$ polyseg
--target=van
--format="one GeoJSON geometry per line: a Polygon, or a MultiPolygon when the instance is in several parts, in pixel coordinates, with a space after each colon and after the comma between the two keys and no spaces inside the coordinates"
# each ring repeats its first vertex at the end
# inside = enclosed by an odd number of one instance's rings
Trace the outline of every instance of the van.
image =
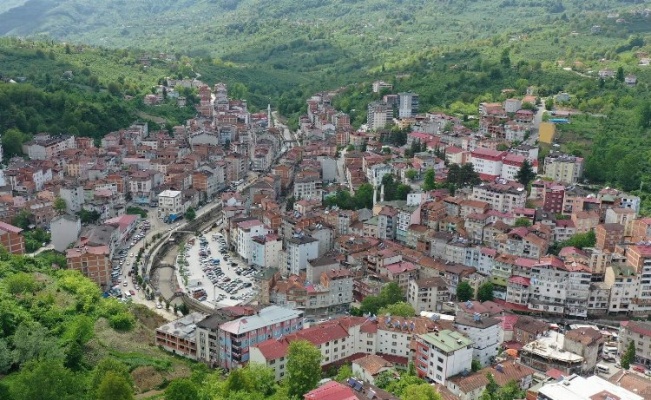
{"type": "Polygon", "coordinates": [[[597,364],[596,367],[598,373],[606,374],[610,373],[610,369],[608,366],[601,364],[597,364]]]}

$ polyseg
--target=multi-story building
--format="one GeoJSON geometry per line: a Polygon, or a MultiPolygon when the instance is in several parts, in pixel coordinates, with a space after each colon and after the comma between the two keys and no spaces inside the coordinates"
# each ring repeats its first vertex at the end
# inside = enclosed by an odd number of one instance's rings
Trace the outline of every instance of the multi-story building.
{"type": "Polygon", "coordinates": [[[646,398],[615,384],[601,378],[595,375],[586,378],[576,375],[563,378],[562,380],[545,384],[538,391],[537,400],[565,400],[569,399],[580,400],[593,400],[597,398],[625,400],[642,400],[646,398]]]}
{"type": "Polygon", "coordinates": [[[531,287],[533,291],[530,296],[528,305],[529,309],[547,313],[562,315],[565,311],[565,303],[567,298],[568,272],[563,262],[559,259],[555,257],[548,257],[532,267],[531,272],[531,287]]]}
{"type": "Polygon", "coordinates": [[[375,187],[380,186],[385,175],[392,174],[392,169],[391,165],[382,163],[378,163],[367,168],[366,173],[367,179],[369,183],[375,187]]]}
{"type": "Polygon", "coordinates": [[[373,102],[368,105],[367,114],[367,123],[368,129],[372,131],[384,128],[392,119],[393,113],[393,108],[385,103],[379,102],[373,102]]]}
{"type": "Polygon", "coordinates": [[[632,340],[635,344],[636,351],[635,354],[635,362],[640,363],[648,367],[651,367],[651,323],[644,321],[624,321],[620,323],[618,347],[618,354],[624,354],[632,340]]]}
{"type": "Polygon", "coordinates": [[[233,242],[234,242],[238,255],[243,258],[247,262],[252,259],[252,238],[268,235],[269,231],[262,222],[256,219],[250,219],[237,223],[233,242]]]}
{"type": "Polygon", "coordinates": [[[379,239],[395,239],[397,230],[398,220],[399,211],[392,207],[384,206],[380,211],[377,216],[377,234],[379,239]]]}
{"type": "Polygon", "coordinates": [[[6,223],[4,222],[0,222],[0,245],[10,253],[13,254],[25,254],[25,245],[24,238],[22,234],[22,229],[6,223]]]}
{"type": "Polygon", "coordinates": [[[59,252],[64,252],[71,244],[76,242],[81,232],[81,227],[82,227],[80,218],[76,216],[62,215],[52,219],[50,224],[51,236],[51,241],[54,249],[59,252]]]}
{"type": "Polygon", "coordinates": [[[595,247],[598,249],[603,250],[613,251],[616,245],[622,242],[624,238],[624,225],[617,223],[607,223],[598,225],[595,229],[596,243],[595,247]]]}
{"type": "Polygon", "coordinates": [[[398,114],[399,118],[409,118],[413,116],[418,112],[419,104],[419,97],[417,94],[409,92],[398,93],[398,114]]]}
{"type": "Polygon", "coordinates": [[[594,373],[597,363],[600,359],[606,338],[596,329],[589,327],[583,327],[571,330],[566,332],[563,344],[563,348],[567,351],[581,356],[585,359],[582,368],[584,373],[594,373]]]}
{"type": "Polygon", "coordinates": [[[545,186],[543,194],[543,210],[547,212],[554,213],[563,213],[563,208],[565,193],[565,186],[558,184],[551,184],[545,186]]]}
{"type": "Polygon", "coordinates": [[[413,279],[409,281],[407,293],[407,301],[413,306],[417,313],[423,311],[440,312],[443,304],[450,300],[450,293],[448,289],[447,284],[443,278],[439,277],[427,278],[417,280],[413,279]]]}
{"type": "Polygon", "coordinates": [[[72,185],[67,187],[62,187],[59,192],[59,197],[65,201],[66,205],[66,213],[73,214],[79,212],[83,207],[85,200],[83,187],[79,185],[73,186],[72,185]]]}
{"type": "Polygon", "coordinates": [[[470,162],[472,163],[475,171],[479,174],[487,175],[494,178],[501,176],[502,170],[502,161],[507,153],[502,151],[493,150],[485,148],[476,148],[471,154],[470,162]]]}
{"type": "Polygon", "coordinates": [[[282,250],[282,240],[278,235],[271,233],[259,236],[252,237],[250,244],[251,254],[250,263],[265,268],[275,267],[279,265],[280,261],[280,254],[282,250]]]}
{"type": "Polygon", "coordinates": [[[322,200],[322,182],[320,178],[312,176],[305,176],[303,177],[297,177],[294,182],[294,188],[293,195],[295,199],[306,199],[308,200],[313,199],[322,200]]]}
{"type": "Polygon", "coordinates": [[[583,158],[557,153],[553,153],[545,157],[543,168],[543,175],[554,180],[554,181],[566,184],[576,184],[582,176],[584,159],[583,158]]]}
{"type": "Polygon", "coordinates": [[[615,264],[607,268],[605,273],[604,282],[610,289],[610,296],[608,313],[625,313],[627,314],[635,309],[635,302],[638,284],[638,278],[633,268],[626,265],[615,264]]]}
{"type": "Polygon", "coordinates": [[[418,376],[439,384],[445,384],[449,377],[468,372],[471,370],[471,366],[473,353],[472,340],[460,333],[452,330],[445,329],[438,332],[424,334],[416,336],[416,352],[414,362],[418,376]]]}
{"type": "Polygon", "coordinates": [[[297,275],[302,271],[306,269],[308,260],[316,259],[319,255],[319,251],[318,240],[306,235],[297,234],[292,237],[287,239],[286,260],[286,270],[288,273],[297,275]]]}
{"type": "Polygon", "coordinates": [[[584,357],[568,351],[564,349],[564,335],[555,331],[550,331],[543,336],[535,340],[524,345],[520,352],[520,361],[524,364],[544,373],[553,368],[560,370],[565,375],[583,372],[584,357]]]}
{"type": "Polygon", "coordinates": [[[156,345],[174,354],[189,358],[193,360],[197,360],[196,328],[196,324],[206,317],[203,313],[191,313],[183,317],[163,325],[157,328],[155,339],[156,345]]]}
{"type": "Polygon", "coordinates": [[[158,218],[164,219],[181,215],[185,212],[183,200],[181,191],[167,190],[163,190],[158,196],[158,218]]]}
{"type": "Polygon", "coordinates": [[[23,144],[23,151],[30,159],[37,160],[52,160],[57,158],[62,151],[69,149],[76,148],[75,136],[52,136],[48,134],[39,134],[30,142],[23,144]]]}
{"type": "Polygon", "coordinates": [[[494,360],[498,353],[500,343],[498,341],[500,334],[500,319],[488,317],[483,317],[478,312],[471,317],[464,314],[456,316],[454,324],[456,329],[460,332],[468,336],[472,342],[473,352],[473,359],[478,360],[482,366],[490,365],[494,360]]]}
{"type": "Polygon", "coordinates": [[[219,328],[217,339],[219,350],[218,362],[220,367],[230,370],[244,365],[250,361],[249,347],[269,339],[276,338],[300,331],[303,327],[303,313],[299,311],[276,306],[270,306],[262,309],[254,315],[242,317],[222,324],[219,328]]]}
{"type": "Polygon", "coordinates": [[[505,183],[494,183],[478,185],[473,187],[471,198],[475,200],[480,200],[489,203],[492,209],[502,212],[512,212],[518,208],[525,208],[527,194],[523,185],[515,182],[509,182],[505,183]]]}

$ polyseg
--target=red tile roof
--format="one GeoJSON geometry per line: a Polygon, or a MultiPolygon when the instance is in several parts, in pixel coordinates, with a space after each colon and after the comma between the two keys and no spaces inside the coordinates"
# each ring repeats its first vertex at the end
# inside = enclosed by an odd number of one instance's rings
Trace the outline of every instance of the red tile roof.
{"type": "Polygon", "coordinates": [[[0,230],[7,232],[14,233],[19,233],[23,231],[24,230],[20,228],[7,223],[3,222],[0,221],[0,230]]]}
{"type": "Polygon", "coordinates": [[[305,400],[357,400],[356,396],[351,388],[343,384],[333,381],[331,381],[303,395],[305,400]]]}

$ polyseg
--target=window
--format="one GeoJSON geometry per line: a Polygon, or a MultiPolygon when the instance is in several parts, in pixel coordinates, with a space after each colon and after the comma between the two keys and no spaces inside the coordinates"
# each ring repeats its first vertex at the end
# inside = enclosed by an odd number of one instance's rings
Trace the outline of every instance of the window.
{"type": "Polygon", "coordinates": [[[443,369],[442,366],[440,366],[440,365],[436,367],[438,371],[442,372],[443,369]]]}

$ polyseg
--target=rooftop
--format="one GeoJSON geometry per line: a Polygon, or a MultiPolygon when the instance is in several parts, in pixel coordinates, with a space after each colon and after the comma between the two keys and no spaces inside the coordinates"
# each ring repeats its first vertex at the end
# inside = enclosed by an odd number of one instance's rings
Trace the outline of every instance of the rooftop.
{"type": "Polygon", "coordinates": [[[583,357],[565,350],[563,349],[564,345],[565,337],[564,335],[555,331],[548,331],[549,333],[539,339],[538,339],[523,346],[522,351],[528,353],[530,353],[549,360],[557,360],[569,363],[582,363],[584,359],[583,357]]]}
{"type": "Polygon", "coordinates": [[[573,375],[558,382],[550,383],[543,386],[539,389],[539,393],[552,400],[589,400],[605,399],[630,400],[642,400],[643,397],[623,388],[596,376],[592,376],[585,378],[573,375]]]}
{"type": "Polygon", "coordinates": [[[252,331],[263,327],[268,326],[302,316],[302,312],[277,306],[270,306],[260,310],[256,315],[242,317],[238,319],[225,323],[220,326],[220,329],[227,332],[235,334],[240,334],[252,331]]]}
{"type": "Polygon", "coordinates": [[[457,351],[473,344],[472,340],[458,332],[445,329],[439,332],[430,333],[419,336],[426,342],[446,353],[457,351]]]}

